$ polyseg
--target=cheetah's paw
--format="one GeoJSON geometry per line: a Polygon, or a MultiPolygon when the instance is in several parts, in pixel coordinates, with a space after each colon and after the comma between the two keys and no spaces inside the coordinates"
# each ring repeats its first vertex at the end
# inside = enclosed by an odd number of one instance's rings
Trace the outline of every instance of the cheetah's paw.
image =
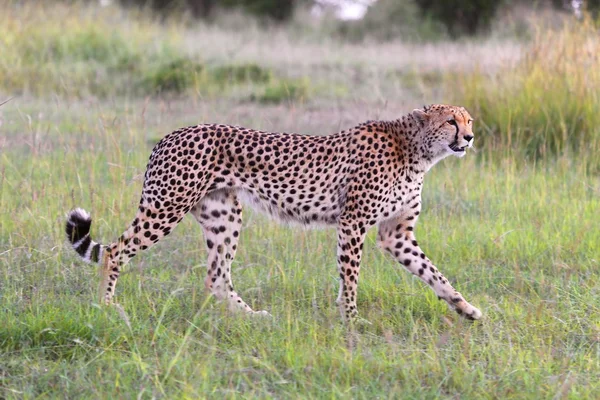
{"type": "Polygon", "coordinates": [[[252,314],[253,316],[262,317],[273,318],[273,317],[270,313],[265,310],[260,310],[262,311],[253,311],[252,314]]]}
{"type": "Polygon", "coordinates": [[[458,314],[467,319],[472,321],[481,319],[482,316],[482,312],[477,308],[465,302],[466,304],[462,307],[456,307],[455,310],[458,314]]]}

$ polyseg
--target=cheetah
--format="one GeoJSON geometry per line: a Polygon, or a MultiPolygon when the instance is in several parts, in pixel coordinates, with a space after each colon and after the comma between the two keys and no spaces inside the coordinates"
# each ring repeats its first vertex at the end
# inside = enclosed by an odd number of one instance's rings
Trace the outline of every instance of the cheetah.
{"type": "Polygon", "coordinates": [[[421,210],[421,194],[425,174],[434,165],[447,156],[463,157],[473,143],[472,118],[463,106],[431,105],[413,111],[396,120],[386,121],[370,121],[332,135],[318,136],[267,132],[220,124],[205,124],[178,129],[161,139],[153,149],[147,166],[139,207],[131,225],[113,244],[101,245],[90,238],[91,217],[87,212],[78,208],[68,214],[66,234],[73,248],[85,261],[101,264],[102,276],[101,289],[104,303],[111,304],[122,267],[139,252],[147,249],[171,232],[186,214],[190,213],[201,225],[208,254],[205,288],[218,299],[226,301],[229,309],[255,314],[269,314],[265,311],[255,312],[234,289],[231,277],[231,267],[237,250],[242,224],[242,202],[282,221],[291,221],[306,225],[324,224],[337,227],[337,264],[340,284],[337,302],[344,320],[357,318],[357,291],[362,251],[366,233],[373,226],[378,225],[377,243],[402,266],[432,288],[438,297],[459,314],[473,321],[482,317],[480,310],[468,303],[426,256],[416,241],[414,229],[421,210]]]}

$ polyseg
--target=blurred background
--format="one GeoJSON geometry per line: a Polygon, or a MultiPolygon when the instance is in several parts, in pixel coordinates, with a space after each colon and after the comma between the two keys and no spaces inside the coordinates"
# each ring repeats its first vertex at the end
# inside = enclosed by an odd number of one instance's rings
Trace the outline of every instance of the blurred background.
{"type": "Polygon", "coordinates": [[[0,93],[7,97],[78,99],[100,105],[107,100],[141,102],[151,107],[167,102],[178,119],[164,128],[163,134],[179,124],[212,121],[249,124],[260,128],[324,134],[369,118],[395,118],[422,103],[450,102],[464,105],[478,118],[478,147],[499,150],[519,149],[527,158],[561,154],[567,151],[598,150],[600,67],[595,21],[600,5],[596,0],[579,1],[551,0],[542,1],[384,0],[114,0],[64,1],[8,0],[0,4],[0,93]]]}

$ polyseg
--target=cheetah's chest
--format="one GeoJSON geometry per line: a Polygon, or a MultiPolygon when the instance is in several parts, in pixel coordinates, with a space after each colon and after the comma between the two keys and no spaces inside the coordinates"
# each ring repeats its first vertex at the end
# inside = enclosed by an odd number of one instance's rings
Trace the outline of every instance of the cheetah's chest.
{"type": "Polygon", "coordinates": [[[415,184],[412,182],[401,181],[390,185],[390,189],[383,195],[373,201],[373,204],[371,216],[377,223],[397,216],[411,208],[420,205],[420,195],[421,197],[420,185],[415,184]]]}

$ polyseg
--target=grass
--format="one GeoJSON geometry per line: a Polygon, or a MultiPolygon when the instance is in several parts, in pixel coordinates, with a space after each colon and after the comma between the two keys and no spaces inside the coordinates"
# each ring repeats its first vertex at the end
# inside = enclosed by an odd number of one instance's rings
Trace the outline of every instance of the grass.
{"type": "MultiPolygon", "coordinates": [[[[574,55],[570,64],[540,65],[555,53],[544,51],[520,56],[523,44],[493,41],[423,45],[418,48],[400,43],[366,46],[293,38],[282,30],[232,32],[210,26],[180,27],[105,8],[36,9],[12,5],[0,11],[0,90],[13,100],[0,106],[0,398],[70,398],[413,398],[594,399],[600,397],[600,274],[600,233],[596,227],[600,208],[600,183],[593,155],[576,146],[529,157],[516,133],[553,135],[552,124],[541,114],[561,109],[557,91],[545,89],[560,84],[558,69],[567,68],[571,107],[561,117],[569,136],[589,137],[592,150],[598,133],[590,128],[596,116],[571,110],[591,110],[595,97],[574,81],[581,72],[593,76],[574,55]],[[78,205],[92,212],[94,237],[105,244],[119,236],[133,217],[149,152],[156,140],[177,127],[203,122],[224,122],[267,130],[324,134],[344,129],[368,119],[397,117],[418,105],[447,98],[465,105],[475,114],[478,153],[441,162],[425,178],[423,213],[415,231],[425,252],[470,302],[484,311],[484,320],[473,324],[462,321],[419,282],[375,248],[375,231],[368,233],[357,305],[364,323],[344,327],[334,304],[338,288],[335,260],[335,231],[328,229],[312,231],[279,225],[247,210],[233,276],[236,288],[253,308],[270,310],[274,319],[252,319],[230,314],[203,291],[206,256],[200,229],[189,217],[167,238],[130,262],[118,284],[117,299],[122,308],[97,305],[98,270],[82,263],[64,242],[64,213],[78,205]],[[482,74],[472,65],[475,58],[495,71],[515,66],[514,81],[482,74]],[[470,92],[449,91],[452,82],[465,83],[474,82],[470,92]],[[271,88],[283,100],[271,103],[257,100],[271,88]],[[286,97],[290,81],[303,87],[298,96],[286,97]],[[54,36],[65,19],[73,31],[54,36]],[[138,89],[150,75],[162,82],[138,89]],[[512,87],[524,79],[529,82],[523,94],[512,87]],[[138,69],[103,69],[120,62],[138,69]],[[25,57],[28,39],[35,50],[29,62],[25,57]],[[138,66],[135,56],[154,61],[138,66]],[[536,99],[539,111],[523,99],[536,99]],[[202,86],[210,78],[215,86],[202,86]]],[[[531,49],[541,48],[541,39],[534,39],[531,49]]]]}
{"type": "Polygon", "coordinates": [[[600,116],[597,111],[600,107],[600,60],[597,55],[600,50],[597,27],[592,21],[586,20],[582,23],[569,23],[559,30],[540,29],[536,33],[525,58],[508,72],[489,74],[480,71],[458,77],[457,101],[470,105],[485,125],[486,133],[481,139],[492,147],[508,149],[519,148],[530,158],[551,158],[558,154],[571,153],[588,155],[589,167],[596,171],[600,170],[600,165],[594,155],[600,151],[600,116]]]}
{"type": "Polygon", "coordinates": [[[51,8],[29,3],[22,5],[10,2],[4,5],[1,18],[0,48],[4,56],[0,64],[0,77],[3,89],[13,93],[40,95],[51,93],[63,95],[87,96],[94,95],[108,96],[118,94],[131,87],[137,76],[141,76],[140,65],[153,65],[162,59],[168,58],[177,52],[174,35],[165,29],[159,30],[151,24],[144,26],[134,21],[125,24],[124,18],[113,12],[105,12],[98,17],[96,10],[90,7],[80,7],[72,8],[60,3],[51,8]],[[66,30],[57,21],[62,21],[70,27],[66,30]],[[119,24],[122,29],[114,29],[114,24],[119,24]]]}
{"type": "MultiPolygon", "coordinates": [[[[180,36],[181,30],[174,21],[171,28],[148,19],[127,17],[120,9],[102,9],[80,5],[70,7],[61,3],[51,6],[11,3],[3,6],[0,18],[0,47],[3,57],[0,61],[0,88],[11,93],[42,96],[52,93],[64,96],[84,98],[95,96],[106,98],[117,96],[142,96],[160,94],[194,94],[205,96],[223,95],[224,91],[241,86],[250,86],[258,98],[277,103],[297,98],[295,94],[302,85],[285,77],[277,77],[270,69],[254,63],[215,61],[203,61],[200,54],[187,52],[180,36]],[[58,22],[61,18],[71,27],[66,32],[58,22]],[[274,88],[289,87],[286,93],[273,93],[274,88]],[[116,22],[120,28],[113,29],[116,22]]],[[[306,97],[306,90],[301,94],[306,97]]]]}
{"type": "MultiPolygon", "coordinates": [[[[312,231],[276,225],[248,211],[233,276],[238,289],[254,308],[267,309],[276,317],[272,320],[254,320],[232,315],[204,293],[205,253],[200,231],[192,219],[186,219],[171,236],[131,262],[119,284],[118,300],[124,311],[96,305],[97,269],[82,264],[65,244],[62,229],[65,211],[76,205],[88,207],[95,219],[93,234],[105,243],[117,237],[130,221],[139,193],[144,167],[150,148],[142,125],[138,105],[118,115],[96,107],[58,127],[60,134],[44,136],[42,147],[16,142],[17,133],[8,132],[9,151],[3,152],[0,197],[0,260],[2,304],[0,311],[0,386],[5,397],[30,398],[39,396],[148,397],[378,397],[549,398],[561,393],[574,398],[596,398],[600,392],[596,377],[600,372],[599,279],[600,235],[594,223],[600,209],[600,181],[575,160],[564,159],[539,167],[520,167],[507,160],[502,166],[474,157],[447,160],[434,168],[426,180],[424,212],[416,232],[425,251],[470,301],[485,312],[485,320],[474,324],[462,322],[423,285],[375,249],[374,231],[368,237],[359,297],[361,316],[372,323],[344,328],[336,310],[335,234],[332,230],[312,231]]],[[[7,122],[20,117],[5,109],[7,122]]],[[[262,125],[259,119],[245,121],[247,125],[262,125]]]]}
{"type": "Polygon", "coordinates": [[[262,103],[279,103],[284,101],[291,102],[296,102],[305,100],[309,97],[310,91],[310,83],[306,80],[290,81],[280,81],[267,85],[263,93],[252,97],[251,98],[262,103]]]}

